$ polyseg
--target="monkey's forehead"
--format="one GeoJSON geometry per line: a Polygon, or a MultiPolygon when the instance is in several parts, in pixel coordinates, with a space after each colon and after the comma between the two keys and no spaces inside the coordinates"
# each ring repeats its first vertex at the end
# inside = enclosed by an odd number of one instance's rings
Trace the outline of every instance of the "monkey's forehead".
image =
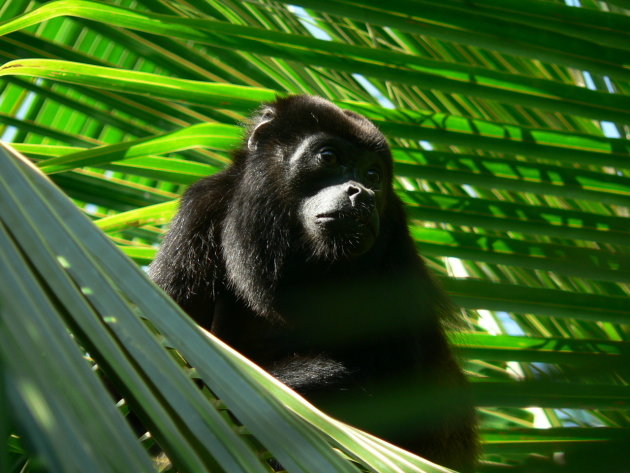
{"type": "Polygon", "coordinates": [[[335,104],[321,97],[306,95],[294,95],[282,98],[278,98],[275,102],[268,104],[262,109],[264,113],[271,110],[273,117],[297,119],[301,121],[309,122],[313,125],[323,127],[327,126],[325,120],[336,122],[345,122],[365,124],[375,128],[374,124],[365,117],[357,113],[345,110],[339,107],[335,104]]]}
{"type": "Polygon", "coordinates": [[[315,133],[324,132],[331,134],[355,143],[360,146],[379,151],[386,151],[388,147],[385,137],[373,123],[360,114],[342,109],[328,100],[316,96],[298,95],[278,99],[262,108],[254,119],[254,128],[258,120],[268,120],[272,116],[271,123],[277,134],[281,133],[287,138],[310,136],[315,133]]]}

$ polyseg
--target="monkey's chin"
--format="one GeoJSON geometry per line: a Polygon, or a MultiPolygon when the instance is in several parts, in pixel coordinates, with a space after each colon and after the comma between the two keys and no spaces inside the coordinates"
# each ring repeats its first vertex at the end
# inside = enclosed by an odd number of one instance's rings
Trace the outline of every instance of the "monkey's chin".
{"type": "Polygon", "coordinates": [[[306,225],[306,231],[309,251],[314,258],[329,261],[337,261],[353,259],[366,253],[374,246],[379,230],[379,216],[375,214],[360,219],[356,218],[342,218],[332,215],[318,215],[306,225]]]}
{"type": "Polygon", "coordinates": [[[345,257],[350,259],[361,256],[369,251],[374,245],[375,239],[371,234],[366,237],[362,237],[356,240],[346,243],[347,247],[345,250],[345,257]]]}
{"type": "Polygon", "coordinates": [[[321,234],[314,238],[310,238],[310,246],[313,256],[318,259],[332,262],[344,260],[351,260],[360,256],[366,253],[373,247],[377,237],[371,232],[356,231],[351,233],[330,235],[331,234],[321,234]]]}

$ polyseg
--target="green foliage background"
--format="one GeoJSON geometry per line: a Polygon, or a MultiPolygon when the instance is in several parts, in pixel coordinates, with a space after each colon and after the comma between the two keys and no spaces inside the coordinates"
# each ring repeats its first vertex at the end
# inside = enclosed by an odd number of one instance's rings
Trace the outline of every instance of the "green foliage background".
{"type": "Polygon", "coordinates": [[[629,382],[630,170],[630,9],[628,0],[582,2],[494,0],[297,0],[293,2],[188,0],[51,1],[11,0],[0,5],[0,138],[11,145],[0,149],[0,380],[0,471],[153,471],[155,450],[164,451],[178,472],[269,472],[263,457],[276,456],[289,471],[436,471],[440,469],[319,414],[213,338],[201,333],[146,278],[140,267],[149,264],[184,186],[225,167],[248,112],[280,93],[316,93],[373,119],[390,139],[395,159],[398,193],[407,206],[411,230],[420,250],[471,324],[453,337],[474,387],[485,451],[478,471],[614,471],[628,467],[625,453],[630,439],[629,382]],[[134,411],[153,434],[137,441],[124,419],[134,411]],[[115,408],[104,386],[112,386],[126,398],[115,408]],[[204,380],[201,392],[189,379],[204,380]]]}

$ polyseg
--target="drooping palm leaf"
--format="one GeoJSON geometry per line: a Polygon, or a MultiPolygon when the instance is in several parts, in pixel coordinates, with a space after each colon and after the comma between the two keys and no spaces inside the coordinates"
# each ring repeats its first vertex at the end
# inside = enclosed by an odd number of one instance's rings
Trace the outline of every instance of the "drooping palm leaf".
{"type": "MultiPolygon", "coordinates": [[[[148,264],[185,185],[224,167],[240,132],[237,126],[254,107],[278,93],[320,94],[372,118],[388,136],[394,149],[399,194],[407,206],[413,236],[455,301],[463,307],[472,324],[467,333],[453,334],[475,385],[487,460],[508,465],[538,452],[553,470],[553,452],[563,452],[587,472],[592,460],[611,468],[620,463],[620,443],[630,440],[627,386],[630,250],[630,147],[627,137],[630,68],[628,2],[584,0],[580,9],[552,1],[491,0],[301,1],[286,4],[273,1],[153,0],[102,2],[67,0],[40,3],[14,0],[0,7],[0,136],[32,159],[122,250],[141,264],[148,264]],[[542,418],[555,428],[538,430],[542,418]]],[[[77,445],[75,457],[35,417],[43,398],[69,436],[95,438],[125,427],[111,414],[84,431],[79,419],[104,401],[84,365],[75,371],[86,383],[68,398],[61,377],[76,365],[81,348],[94,357],[108,378],[116,375],[131,403],[121,411],[144,409],[143,420],[180,471],[197,471],[217,465],[232,472],[231,460],[245,471],[259,471],[251,452],[268,449],[293,471],[330,471],[347,467],[316,430],[277,408],[287,430],[277,433],[240,413],[239,418],[256,437],[254,444],[225,430],[234,420],[213,420],[204,398],[175,370],[161,382],[132,377],[146,353],[120,334],[115,351],[94,343],[100,331],[80,324],[128,311],[106,288],[121,268],[91,282],[103,305],[98,307],[75,287],[73,303],[61,297],[62,263],[47,277],[30,245],[55,235],[25,188],[17,188],[13,203],[2,199],[2,221],[8,237],[3,240],[3,318],[12,320],[0,333],[10,403],[33,415],[11,416],[24,438],[10,437],[7,448],[16,469],[36,451],[53,470],[109,471],[148,467],[142,449],[127,447],[115,458],[101,461],[111,443],[92,456],[77,445]],[[53,341],[37,338],[44,322],[58,328],[53,341]],[[284,451],[295,435],[302,436],[305,451],[284,451]],[[223,429],[218,444],[205,440],[212,429],[223,429]],[[46,373],[58,382],[47,391],[46,373]],[[18,231],[20,217],[32,226],[18,231]],[[202,419],[189,425],[193,411],[202,419]]],[[[371,440],[349,441],[347,430],[335,430],[333,443],[374,471],[396,471],[393,465],[364,447],[377,448],[371,440]]],[[[247,370],[238,369],[228,380],[249,379],[254,391],[241,399],[249,408],[273,401],[274,387],[247,370]]],[[[201,342],[193,348],[166,337],[196,369],[201,342]]],[[[236,392],[213,392],[232,410],[236,392]]],[[[479,470],[497,471],[508,467],[484,462],[479,470]]],[[[191,330],[178,321],[173,333],[191,330]]],[[[66,238],[79,230],[65,225],[66,238]]],[[[49,254],[60,250],[48,242],[49,254]]]]}

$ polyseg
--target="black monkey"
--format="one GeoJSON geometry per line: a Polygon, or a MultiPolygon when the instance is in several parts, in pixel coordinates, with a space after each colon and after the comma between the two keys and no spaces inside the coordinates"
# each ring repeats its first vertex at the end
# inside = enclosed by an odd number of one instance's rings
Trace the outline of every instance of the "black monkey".
{"type": "Polygon", "coordinates": [[[467,395],[465,379],[453,357],[442,329],[443,321],[453,312],[416,252],[407,228],[403,207],[392,188],[392,157],[384,135],[367,119],[317,96],[289,96],[262,107],[253,117],[246,137],[229,168],[194,184],[184,194],[179,211],[150,270],[151,278],[200,324],[329,413],[436,462],[466,472],[472,471],[477,446],[473,406],[467,395]]]}

